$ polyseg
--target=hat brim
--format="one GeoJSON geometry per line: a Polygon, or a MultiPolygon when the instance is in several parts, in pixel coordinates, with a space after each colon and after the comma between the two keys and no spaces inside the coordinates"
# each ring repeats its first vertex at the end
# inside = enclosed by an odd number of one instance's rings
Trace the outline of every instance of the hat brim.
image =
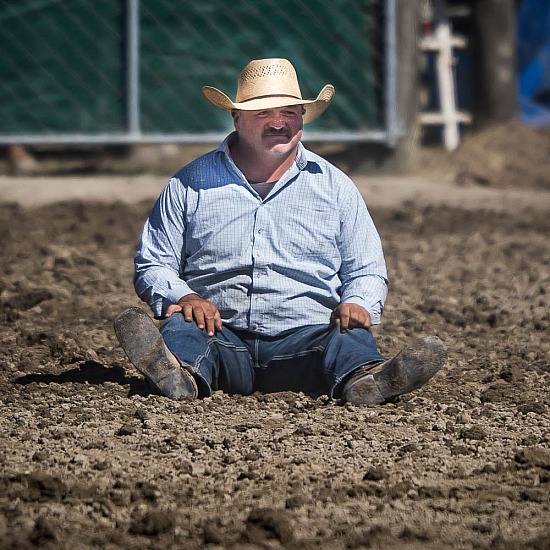
{"type": "Polygon", "coordinates": [[[328,107],[334,96],[335,91],[332,85],[328,84],[324,86],[315,99],[308,100],[291,98],[287,96],[265,96],[261,98],[249,100],[245,102],[235,103],[225,94],[216,88],[208,86],[202,87],[202,92],[208,101],[217,107],[226,111],[230,111],[234,109],[252,111],[277,108],[296,105],[302,105],[306,108],[303,118],[304,125],[310,123],[321,115],[328,107]]]}

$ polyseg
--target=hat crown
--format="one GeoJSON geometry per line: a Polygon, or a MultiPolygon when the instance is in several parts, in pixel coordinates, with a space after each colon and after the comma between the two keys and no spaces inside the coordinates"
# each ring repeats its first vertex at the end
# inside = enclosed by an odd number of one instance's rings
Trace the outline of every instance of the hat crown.
{"type": "Polygon", "coordinates": [[[326,110],[334,95],[334,88],[330,83],[324,86],[315,99],[303,99],[295,70],[292,64],[287,59],[272,58],[251,61],[243,70],[238,78],[236,100],[234,101],[222,91],[212,86],[203,86],[202,91],[207,100],[217,107],[229,112],[234,110],[251,111],[259,111],[297,105],[304,105],[303,123],[307,124],[315,120],[326,110]]]}
{"type": "Polygon", "coordinates": [[[301,91],[299,85],[296,72],[292,64],[287,59],[263,59],[261,60],[253,60],[247,65],[239,75],[236,99],[236,103],[244,102],[257,98],[275,96],[286,96],[298,99],[302,99],[301,91]]]}

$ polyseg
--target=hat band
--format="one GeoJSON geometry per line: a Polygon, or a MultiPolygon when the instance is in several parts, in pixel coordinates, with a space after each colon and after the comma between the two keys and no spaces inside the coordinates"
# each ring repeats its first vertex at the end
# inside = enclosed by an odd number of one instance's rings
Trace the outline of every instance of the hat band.
{"type": "Polygon", "coordinates": [[[286,97],[299,100],[301,101],[302,99],[301,97],[287,94],[267,94],[269,95],[257,96],[244,100],[243,100],[238,103],[244,103],[255,100],[269,98],[282,97],[286,97]]]}

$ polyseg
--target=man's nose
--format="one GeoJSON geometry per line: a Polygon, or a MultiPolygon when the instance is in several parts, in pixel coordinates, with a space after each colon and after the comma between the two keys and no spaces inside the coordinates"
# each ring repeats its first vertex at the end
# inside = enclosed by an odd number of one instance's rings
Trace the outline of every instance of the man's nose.
{"type": "Polygon", "coordinates": [[[276,113],[271,116],[268,122],[268,123],[271,127],[279,129],[284,127],[285,123],[281,114],[276,113]]]}

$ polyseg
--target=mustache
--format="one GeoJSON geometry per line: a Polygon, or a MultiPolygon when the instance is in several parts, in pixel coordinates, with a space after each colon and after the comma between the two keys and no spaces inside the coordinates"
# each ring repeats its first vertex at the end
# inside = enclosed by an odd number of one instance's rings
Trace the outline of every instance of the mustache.
{"type": "Polygon", "coordinates": [[[264,131],[263,136],[282,136],[291,137],[289,132],[287,128],[284,128],[280,129],[268,129],[264,131]]]}

